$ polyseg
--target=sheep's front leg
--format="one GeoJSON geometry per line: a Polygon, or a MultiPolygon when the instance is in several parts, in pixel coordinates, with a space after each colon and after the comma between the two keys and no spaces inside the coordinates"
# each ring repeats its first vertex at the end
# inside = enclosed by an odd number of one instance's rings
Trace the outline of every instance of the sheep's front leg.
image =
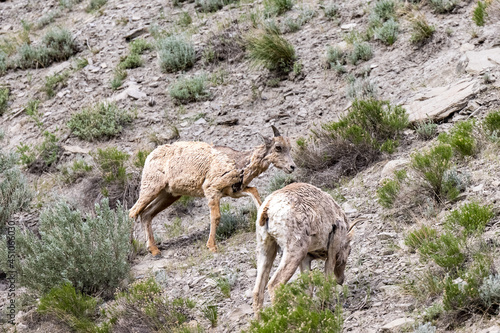
{"type": "Polygon", "coordinates": [[[262,201],[258,192],[257,188],[253,187],[247,187],[241,192],[244,192],[248,194],[252,198],[257,209],[262,205],[262,201]]]}
{"type": "Polygon", "coordinates": [[[259,319],[259,313],[262,307],[264,299],[265,290],[273,263],[277,253],[278,246],[276,242],[268,236],[263,242],[257,230],[257,275],[255,285],[253,292],[253,308],[255,317],[259,319]]]}
{"type": "Polygon", "coordinates": [[[220,212],[220,200],[221,196],[219,194],[213,195],[208,197],[208,203],[210,210],[210,215],[211,221],[209,238],[207,244],[206,244],[210,251],[217,252],[217,247],[215,242],[216,230],[219,224],[221,215],[220,212]]]}

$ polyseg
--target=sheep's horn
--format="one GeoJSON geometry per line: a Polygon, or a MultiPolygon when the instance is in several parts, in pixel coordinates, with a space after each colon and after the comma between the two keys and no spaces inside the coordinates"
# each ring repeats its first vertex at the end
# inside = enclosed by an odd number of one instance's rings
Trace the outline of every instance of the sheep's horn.
{"type": "Polygon", "coordinates": [[[354,226],[360,222],[366,221],[368,219],[363,218],[359,218],[355,220],[354,220],[350,227],[349,228],[348,232],[350,232],[354,227],[354,226]]]}
{"type": "Polygon", "coordinates": [[[274,125],[271,125],[271,126],[273,130],[274,136],[276,137],[280,137],[281,135],[278,130],[274,125]]]}

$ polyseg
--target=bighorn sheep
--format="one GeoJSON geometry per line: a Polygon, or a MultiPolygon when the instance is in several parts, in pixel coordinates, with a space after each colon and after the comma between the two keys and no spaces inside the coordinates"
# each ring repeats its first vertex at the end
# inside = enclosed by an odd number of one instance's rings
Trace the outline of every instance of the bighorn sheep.
{"type": "Polygon", "coordinates": [[[302,272],[311,268],[311,261],[316,258],[325,260],[325,274],[329,275],[333,272],[339,285],[343,283],[345,266],[350,252],[350,243],[353,233],[352,229],[355,223],[350,227],[346,216],[341,208],[329,194],[312,185],[303,183],[293,183],[269,195],[259,209],[256,222],[257,246],[257,276],[253,294],[253,307],[256,318],[263,305],[265,288],[267,283],[272,303],[274,301],[275,289],[282,283],[286,283],[293,275],[299,266],[302,272]],[[270,272],[279,246],[282,250],[282,258],[276,271],[268,283],[270,272]]]}
{"type": "Polygon", "coordinates": [[[147,247],[154,257],[162,255],[154,241],[151,222],[154,217],[184,195],[207,198],[210,211],[211,226],[207,247],[213,252],[217,251],[215,240],[216,229],[220,220],[220,199],[226,196],[237,198],[244,196],[251,196],[258,209],[262,202],[256,188],[247,186],[253,179],[265,171],[272,164],[288,173],[292,172],[296,167],[290,155],[291,146],[289,138],[281,136],[278,130],[273,125],[274,138],[263,138],[265,144],[257,146],[253,150],[241,152],[222,146],[215,146],[202,142],[178,142],[157,147],[146,159],[143,171],[139,198],[128,214],[132,218],[140,217],[146,232],[147,247]]]}

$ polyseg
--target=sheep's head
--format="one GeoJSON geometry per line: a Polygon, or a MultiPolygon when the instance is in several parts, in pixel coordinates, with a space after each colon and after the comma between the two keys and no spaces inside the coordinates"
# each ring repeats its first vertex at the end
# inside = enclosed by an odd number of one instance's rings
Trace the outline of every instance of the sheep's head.
{"type": "Polygon", "coordinates": [[[334,273],[336,280],[338,284],[343,284],[344,280],[344,273],[347,261],[351,251],[351,244],[350,244],[354,234],[354,227],[358,222],[364,219],[360,219],[352,224],[348,231],[347,236],[343,240],[342,244],[341,244],[337,253],[336,254],[336,258],[335,262],[334,273]]]}
{"type": "Polygon", "coordinates": [[[276,167],[288,173],[295,171],[296,166],[290,154],[291,150],[291,146],[290,139],[282,136],[276,128],[277,127],[272,126],[274,134],[274,138],[267,138],[263,137],[266,147],[267,152],[266,160],[271,163],[276,167]]]}

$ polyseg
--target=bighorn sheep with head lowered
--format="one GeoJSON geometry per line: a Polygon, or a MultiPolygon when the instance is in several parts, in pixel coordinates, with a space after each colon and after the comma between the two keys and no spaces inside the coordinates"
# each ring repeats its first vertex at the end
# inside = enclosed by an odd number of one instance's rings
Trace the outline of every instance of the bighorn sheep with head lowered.
{"type": "Polygon", "coordinates": [[[275,289],[282,283],[286,283],[293,275],[299,266],[302,271],[310,269],[312,259],[325,259],[325,274],[329,275],[333,272],[339,285],[343,283],[345,266],[350,252],[350,243],[353,233],[353,228],[357,221],[350,228],[348,220],[342,209],[329,194],[312,185],[303,183],[293,183],[269,195],[259,209],[256,223],[257,245],[257,276],[253,294],[253,305],[254,313],[258,317],[264,301],[264,292],[267,284],[272,303],[274,301],[275,289]],[[268,283],[270,272],[279,246],[282,250],[282,258],[276,271],[268,283]]]}
{"type": "Polygon", "coordinates": [[[146,232],[147,247],[154,257],[161,255],[154,241],[152,229],[152,219],[159,213],[168,207],[183,195],[207,198],[210,211],[211,226],[207,246],[213,253],[217,250],[215,242],[215,233],[220,220],[220,199],[226,196],[237,198],[244,196],[251,196],[258,209],[262,202],[256,188],[247,186],[253,179],[268,169],[271,164],[284,171],[290,173],[296,168],[290,154],[291,147],[289,138],[281,136],[277,129],[273,125],[274,138],[264,138],[264,144],[256,147],[252,150],[241,152],[222,146],[215,146],[202,142],[180,142],[159,146],[148,155],[143,170],[139,198],[128,214],[132,218],[140,217],[146,232]]]}

